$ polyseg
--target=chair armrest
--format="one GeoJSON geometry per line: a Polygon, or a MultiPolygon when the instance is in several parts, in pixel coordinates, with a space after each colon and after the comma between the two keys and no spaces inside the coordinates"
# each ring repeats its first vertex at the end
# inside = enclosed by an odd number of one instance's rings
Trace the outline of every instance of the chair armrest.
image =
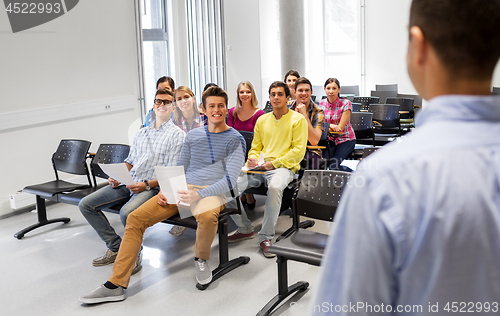
{"type": "Polygon", "coordinates": [[[315,146],[309,145],[308,144],[307,149],[326,149],[326,146],[315,146]]]}

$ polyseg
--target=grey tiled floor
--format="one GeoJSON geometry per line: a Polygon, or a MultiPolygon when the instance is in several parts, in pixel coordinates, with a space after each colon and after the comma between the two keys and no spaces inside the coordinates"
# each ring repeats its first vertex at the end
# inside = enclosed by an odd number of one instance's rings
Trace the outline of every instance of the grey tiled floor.
{"type": "MultiPolygon", "coordinates": [[[[72,218],[68,224],[55,223],[29,233],[20,241],[13,237],[15,232],[36,222],[36,213],[30,212],[0,220],[0,247],[2,255],[0,262],[1,279],[0,286],[0,315],[15,315],[95,315],[255,315],[277,292],[277,276],[275,259],[266,259],[259,251],[257,238],[230,245],[229,254],[231,258],[242,255],[250,256],[251,261],[222,277],[204,291],[196,290],[193,264],[195,231],[188,229],[184,235],[176,238],[167,235],[171,225],[158,224],[148,229],[145,234],[143,268],[137,275],[133,276],[123,302],[87,306],[78,303],[78,297],[88,293],[107,280],[111,272],[111,266],[93,267],[90,261],[104,252],[105,246],[74,205],[55,204],[48,207],[48,218],[65,216],[72,218]]],[[[272,315],[307,315],[309,304],[320,268],[289,261],[289,284],[302,280],[310,282],[310,289],[295,296],[272,315]]],[[[257,209],[249,213],[258,232],[262,219],[265,197],[257,197],[257,209]]],[[[277,235],[291,226],[291,217],[284,215],[279,218],[276,229],[277,235]]],[[[120,235],[124,232],[118,215],[106,213],[110,222],[120,235]]],[[[209,263],[213,270],[218,264],[218,242],[217,237],[212,246],[212,256],[209,263]]],[[[329,230],[329,224],[317,223],[312,230],[325,232],[329,230]]],[[[236,228],[230,220],[230,230],[236,228]]]]}

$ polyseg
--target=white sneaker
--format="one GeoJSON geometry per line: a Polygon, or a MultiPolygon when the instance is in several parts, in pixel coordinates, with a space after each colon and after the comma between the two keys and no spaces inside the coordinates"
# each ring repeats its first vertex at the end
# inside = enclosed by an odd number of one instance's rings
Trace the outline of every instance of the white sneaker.
{"type": "Polygon", "coordinates": [[[134,267],[132,271],[132,275],[133,275],[139,272],[142,268],[142,251],[141,251],[138,256],[135,263],[134,267]]]}
{"type": "Polygon", "coordinates": [[[197,259],[199,260],[195,260],[196,274],[196,279],[199,284],[204,285],[210,283],[212,280],[212,273],[209,266],[207,261],[202,259],[197,259]]]}
{"type": "Polygon", "coordinates": [[[179,226],[175,225],[177,226],[173,226],[169,232],[169,236],[170,235],[174,237],[177,237],[181,235],[186,231],[187,227],[179,226]]]}
{"type": "Polygon", "coordinates": [[[125,299],[124,294],[124,289],[120,286],[115,289],[109,289],[102,285],[95,290],[91,293],[87,295],[80,297],[79,300],[82,303],[89,304],[93,304],[105,302],[110,302],[121,301],[125,299]]]}

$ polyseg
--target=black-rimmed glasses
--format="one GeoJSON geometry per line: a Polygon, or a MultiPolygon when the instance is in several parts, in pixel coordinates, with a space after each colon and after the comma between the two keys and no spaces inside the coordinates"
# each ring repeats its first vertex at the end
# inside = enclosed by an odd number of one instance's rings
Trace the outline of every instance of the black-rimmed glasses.
{"type": "Polygon", "coordinates": [[[154,99],[154,103],[157,105],[171,105],[172,103],[172,101],[170,100],[154,99]]]}

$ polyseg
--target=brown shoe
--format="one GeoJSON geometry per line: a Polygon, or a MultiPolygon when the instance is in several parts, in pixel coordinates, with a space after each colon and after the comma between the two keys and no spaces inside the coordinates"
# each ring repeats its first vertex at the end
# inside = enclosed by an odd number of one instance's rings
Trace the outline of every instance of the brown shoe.
{"type": "Polygon", "coordinates": [[[251,239],[255,237],[254,232],[253,230],[251,233],[246,234],[236,231],[228,235],[228,242],[231,243],[237,242],[242,240],[251,239]]]}
{"type": "Polygon", "coordinates": [[[93,260],[93,266],[102,266],[110,264],[114,262],[118,253],[119,252],[115,252],[109,249],[107,249],[104,255],[93,260]]]}
{"type": "Polygon", "coordinates": [[[272,253],[271,253],[268,251],[270,246],[272,245],[271,240],[265,240],[260,243],[260,247],[265,257],[270,258],[274,257],[277,255],[272,253]]]}

